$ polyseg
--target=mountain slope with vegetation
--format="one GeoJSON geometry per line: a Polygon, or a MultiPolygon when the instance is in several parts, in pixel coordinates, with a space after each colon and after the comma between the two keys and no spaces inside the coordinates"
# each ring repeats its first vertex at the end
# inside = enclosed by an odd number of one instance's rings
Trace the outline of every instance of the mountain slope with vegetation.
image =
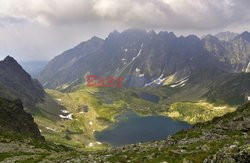
{"type": "Polygon", "coordinates": [[[41,142],[27,138],[8,136],[0,134],[0,146],[5,148],[0,148],[0,160],[5,162],[22,161],[27,162],[33,160],[33,162],[47,161],[62,162],[142,162],[190,162],[203,162],[207,163],[212,162],[231,162],[248,163],[250,160],[250,125],[250,105],[249,103],[238,108],[236,112],[229,113],[221,117],[213,119],[214,120],[204,123],[200,123],[185,131],[182,131],[174,135],[169,137],[164,140],[139,144],[129,145],[121,147],[98,151],[80,152],[63,146],[59,146],[45,142],[41,142]]]}

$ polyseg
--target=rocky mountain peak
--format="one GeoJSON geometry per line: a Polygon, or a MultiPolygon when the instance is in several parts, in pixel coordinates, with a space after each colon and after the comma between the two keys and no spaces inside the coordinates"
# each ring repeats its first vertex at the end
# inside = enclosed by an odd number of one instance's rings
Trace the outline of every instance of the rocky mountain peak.
{"type": "Polygon", "coordinates": [[[202,39],[206,40],[219,42],[220,40],[216,37],[212,35],[208,34],[210,35],[207,35],[202,39]]]}
{"type": "Polygon", "coordinates": [[[206,35],[202,40],[204,46],[208,51],[213,52],[220,53],[217,55],[222,55],[223,53],[223,49],[222,42],[216,37],[212,35],[206,35]]]}
{"type": "Polygon", "coordinates": [[[216,37],[221,41],[232,41],[235,37],[239,35],[238,33],[230,32],[231,31],[227,31],[225,32],[221,32],[214,35],[216,37]]]}
{"type": "Polygon", "coordinates": [[[118,36],[120,33],[116,30],[115,30],[109,34],[107,38],[108,39],[118,36]]]}
{"type": "Polygon", "coordinates": [[[185,38],[187,39],[195,41],[200,41],[200,38],[195,35],[189,35],[185,38]]]}
{"type": "Polygon", "coordinates": [[[104,40],[96,36],[94,36],[89,40],[92,41],[102,41],[104,40]]]}
{"type": "Polygon", "coordinates": [[[244,32],[240,35],[238,36],[241,38],[249,42],[250,42],[250,33],[246,31],[244,32]]]}
{"type": "Polygon", "coordinates": [[[2,62],[2,64],[7,65],[14,67],[18,67],[16,68],[24,70],[22,68],[14,58],[8,55],[9,56],[5,57],[6,58],[2,61],[0,61],[0,65],[2,62]]]}
{"type": "MultiPolygon", "coordinates": [[[[31,76],[27,73],[25,71],[18,63],[13,57],[9,56],[8,56],[2,61],[0,61],[0,69],[2,66],[3,70],[5,70],[6,76],[7,74],[11,75],[15,75],[12,73],[17,73],[17,75],[20,75],[24,77],[22,78],[31,78],[31,76]],[[7,72],[9,73],[6,73],[7,72]]],[[[0,73],[0,75],[2,75],[4,74],[1,74],[1,70],[0,73]]],[[[2,72],[4,73],[4,71],[2,72]]]]}
{"type": "Polygon", "coordinates": [[[8,56],[4,58],[6,59],[2,60],[7,63],[9,62],[9,63],[13,62],[11,63],[17,63],[17,61],[12,57],[8,55],[8,56]]]}
{"type": "Polygon", "coordinates": [[[35,104],[36,103],[43,101],[45,94],[41,85],[37,81],[33,80],[29,74],[23,69],[13,57],[9,56],[8,56],[2,61],[0,61],[0,97],[2,97],[10,99],[21,99],[23,103],[27,106],[27,105],[31,106],[35,104]]]}

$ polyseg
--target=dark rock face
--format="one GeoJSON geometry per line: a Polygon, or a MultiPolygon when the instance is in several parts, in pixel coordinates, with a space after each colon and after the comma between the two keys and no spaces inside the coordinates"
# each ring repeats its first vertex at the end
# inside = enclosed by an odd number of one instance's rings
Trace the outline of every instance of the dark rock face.
{"type": "Polygon", "coordinates": [[[21,101],[19,100],[14,101],[10,101],[6,99],[0,98],[0,133],[6,134],[7,133],[16,133],[21,134],[35,138],[40,140],[44,140],[45,139],[41,136],[40,132],[31,115],[27,113],[23,110],[23,106],[21,101]]]}
{"type": "Polygon", "coordinates": [[[38,81],[31,78],[31,76],[25,71],[23,69],[17,62],[14,58],[8,56],[2,61],[0,61],[0,97],[2,97],[10,99],[21,99],[25,106],[32,106],[37,103],[42,102],[45,95],[45,93],[42,87],[38,81]]]}

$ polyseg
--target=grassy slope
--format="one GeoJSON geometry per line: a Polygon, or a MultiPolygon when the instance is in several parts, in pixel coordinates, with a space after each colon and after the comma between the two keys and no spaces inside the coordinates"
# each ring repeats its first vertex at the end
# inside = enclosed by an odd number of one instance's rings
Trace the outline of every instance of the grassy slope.
{"type": "MultiPolygon", "coordinates": [[[[123,101],[117,101],[112,104],[105,104],[101,102],[93,95],[99,90],[90,88],[83,88],[74,92],[66,93],[62,93],[58,91],[52,90],[47,90],[47,93],[53,98],[61,105],[72,115],[73,120],[67,119],[59,119],[48,118],[40,114],[35,114],[34,118],[40,129],[45,137],[47,141],[55,142],[61,144],[78,147],[80,148],[89,147],[96,149],[102,148],[104,146],[96,141],[94,137],[94,132],[99,131],[107,127],[111,123],[115,121],[114,117],[117,115],[124,106],[123,101]],[[84,113],[83,106],[87,107],[88,111],[84,113]]],[[[58,118],[60,114],[63,115],[62,112],[57,115],[58,118]]]]}
{"type": "Polygon", "coordinates": [[[81,155],[75,149],[66,147],[61,145],[56,145],[52,143],[46,142],[41,142],[23,135],[17,134],[13,134],[0,133],[0,162],[11,162],[34,163],[42,161],[47,162],[54,162],[60,160],[65,160],[71,157],[76,156],[74,157],[81,155]]]}
{"type": "Polygon", "coordinates": [[[170,105],[170,109],[164,114],[175,119],[182,120],[187,122],[191,124],[195,124],[201,122],[205,122],[211,120],[215,117],[219,117],[222,116],[227,113],[235,111],[235,107],[230,106],[226,105],[216,106],[207,102],[203,101],[198,101],[200,102],[177,102],[173,104],[170,105]]]}

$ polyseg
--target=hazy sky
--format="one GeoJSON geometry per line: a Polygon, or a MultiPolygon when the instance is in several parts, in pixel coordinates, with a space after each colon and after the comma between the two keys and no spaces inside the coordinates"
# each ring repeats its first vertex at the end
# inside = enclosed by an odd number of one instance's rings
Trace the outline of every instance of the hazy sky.
{"type": "Polygon", "coordinates": [[[128,28],[138,28],[173,31],[179,35],[181,34],[185,35],[191,33],[200,35],[230,30],[236,32],[250,31],[250,0],[0,0],[0,60],[7,55],[13,56],[20,61],[27,60],[48,60],[83,41],[88,39],[95,35],[103,38],[107,36],[109,32],[116,30],[121,31],[128,28]]]}

